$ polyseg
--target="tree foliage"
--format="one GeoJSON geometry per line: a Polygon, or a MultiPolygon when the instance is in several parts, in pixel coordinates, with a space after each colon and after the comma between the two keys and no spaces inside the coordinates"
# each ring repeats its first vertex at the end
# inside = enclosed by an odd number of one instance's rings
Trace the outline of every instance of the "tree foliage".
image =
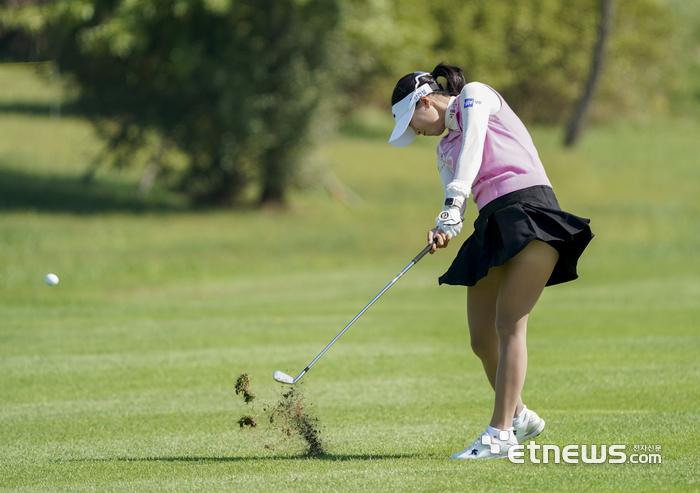
{"type": "MultiPolygon", "coordinates": [[[[394,84],[398,78],[413,70],[430,70],[441,61],[462,67],[468,79],[482,81],[498,89],[521,116],[528,120],[546,123],[562,123],[568,120],[585,84],[597,35],[599,20],[598,0],[577,0],[565,2],[558,0],[473,0],[462,2],[447,0],[389,2],[384,0],[355,0],[350,11],[347,32],[362,69],[373,76],[372,85],[386,106],[394,84]]],[[[652,95],[667,99],[671,85],[667,77],[674,65],[670,37],[675,25],[673,15],[651,0],[619,0],[612,30],[608,62],[593,112],[593,117],[627,116],[652,95]]],[[[657,101],[654,109],[663,109],[663,103],[657,101]]]]}
{"type": "MultiPolygon", "coordinates": [[[[80,88],[80,103],[111,143],[126,159],[155,133],[166,144],[154,147],[158,156],[165,145],[179,149],[189,160],[178,185],[197,202],[230,205],[239,202],[246,191],[255,190],[260,202],[283,202],[298,162],[319,128],[320,110],[325,107],[347,108],[368,102],[387,107],[395,80],[413,70],[430,70],[440,61],[463,67],[468,79],[482,81],[498,89],[524,120],[560,124],[568,120],[583,90],[597,37],[599,0],[468,0],[247,0],[56,0],[44,3],[5,7],[1,11],[0,32],[21,28],[33,38],[39,56],[56,61],[62,73],[71,77],[80,88]]],[[[590,116],[597,119],[666,111],[673,86],[675,17],[655,0],[618,0],[606,63],[590,116]]]]}
{"type": "Polygon", "coordinates": [[[59,0],[46,5],[23,10],[23,17],[40,19],[43,24],[36,29],[47,36],[47,56],[57,62],[63,74],[69,74],[80,87],[80,106],[94,119],[115,150],[125,151],[127,156],[144,145],[151,129],[186,154],[190,162],[179,185],[198,202],[226,205],[237,203],[247,185],[256,184],[261,202],[284,202],[286,187],[300,153],[311,139],[312,124],[327,87],[333,36],[339,21],[339,9],[336,0],[59,0]]]}

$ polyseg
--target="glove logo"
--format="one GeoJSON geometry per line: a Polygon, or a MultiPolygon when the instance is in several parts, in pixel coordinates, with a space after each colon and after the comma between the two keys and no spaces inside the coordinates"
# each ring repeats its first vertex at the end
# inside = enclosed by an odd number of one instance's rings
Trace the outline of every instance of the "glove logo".
{"type": "Polygon", "coordinates": [[[441,220],[447,220],[449,217],[449,213],[448,211],[444,211],[440,213],[439,218],[441,220]]]}

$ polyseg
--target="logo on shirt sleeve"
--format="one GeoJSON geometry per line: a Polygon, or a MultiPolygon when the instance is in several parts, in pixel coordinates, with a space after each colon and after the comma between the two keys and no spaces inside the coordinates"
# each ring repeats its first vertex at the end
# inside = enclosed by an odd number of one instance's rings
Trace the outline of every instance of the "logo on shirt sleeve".
{"type": "Polygon", "coordinates": [[[478,105],[482,103],[481,101],[476,100],[473,98],[466,98],[464,101],[464,108],[470,108],[475,106],[473,105],[478,105]]]}

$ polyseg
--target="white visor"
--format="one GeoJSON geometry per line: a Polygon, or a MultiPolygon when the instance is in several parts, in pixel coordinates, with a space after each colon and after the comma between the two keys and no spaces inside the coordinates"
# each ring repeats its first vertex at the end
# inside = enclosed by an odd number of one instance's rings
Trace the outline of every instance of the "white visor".
{"type": "Polygon", "coordinates": [[[402,147],[408,145],[415,139],[416,135],[415,131],[409,126],[417,104],[421,97],[434,92],[434,90],[429,82],[423,80],[421,85],[418,85],[422,76],[430,74],[423,72],[415,72],[415,84],[416,88],[402,100],[392,106],[392,113],[396,122],[395,127],[389,140],[390,144],[398,147],[402,147]]]}

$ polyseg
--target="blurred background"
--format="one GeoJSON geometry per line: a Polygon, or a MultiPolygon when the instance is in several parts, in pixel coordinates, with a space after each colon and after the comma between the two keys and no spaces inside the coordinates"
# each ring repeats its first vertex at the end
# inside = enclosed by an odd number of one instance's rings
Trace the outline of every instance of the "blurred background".
{"type": "MultiPolygon", "coordinates": [[[[3,0],[0,4],[0,110],[6,119],[18,115],[49,116],[55,123],[68,117],[90,122],[95,138],[81,147],[82,181],[87,186],[107,167],[128,168],[139,177],[138,196],[158,195],[157,189],[170,192],[169,198],[183,206],[246,207],[265,205],[287,206],[290,190],[319,185],[346,199],[342,184],[311,156],[319,145],[341,134],[385,139],[391,130],[390,97],[396,79],[414,70],[430,71],[439,61],[463,67],[467,80],[483,81],[498,89],[526,123],[570,129],[562,141],[574,146],[584,125],[626,122],[638,124],[700,116],[700,2],[693,0],[519,0],[423,1],[359,0],[55,0],[3,0]]],[[[0,205],[11,208],[16,201],[42,201],[29,190],[18,199],[16,187],[6,185],[0,205]]],[[[38,171],[21,166],[8,176],[7,154],[13,146],[3,143],[5,183],[38,171]]],[[[33,128],[34,137],[48,138],[33,128]]]]}
{"type": "MultiPolygon", "coordinates": [[[[589,218],[596,237],[579,261],[580,280],[545,290],[528,327],[528,379],[523,395],[549,423],[545,443],[663,444],[663,467],[565,467],[493,469],[489,480],[512,481],[505,489],[576,490],[691,491],[699,478],[697,448],[691,442],[698,427],[700,284],[700,0],[0,0],[0,486],[25,490],[85,489],[155,491],[205,489],[230,491],[234,476],[254,490],[289,490],[287,480],[297,475],[298,461],[256,461],[296,451],[267,449],[235,424],[245,406],[232,392],[236,377],[245,370],[261,396],[278,388],[270,376],[277,369],[295,375],[421,250],[444,198],[434,155],[438,139],[422,137],[403,149],[386,144],[393,126],[389,102],[395,82],[408,72],[432,70],[440,61],[462,67],[468,80],[482,81],[499,91],[527,124],[563,210],[589,218]],[[61,279],[55,288],[43,283],[49,271],[61,279]]],[[[417,471],[451,491],[473,487],[474,476],[444,460],[488,420],[493,398],[479,361],[470,352],[463,289],[436,286],[458,249],[454,243],[414,267],[362,317],[305,378],[309,398],[327,428],[331,463],[307,460],[303,468],[326,490],[331,473],[337,489],[410,491],[417,471]]],[[[473,222],[477,207],[468,204],[465,223],[473,222]]]]}

